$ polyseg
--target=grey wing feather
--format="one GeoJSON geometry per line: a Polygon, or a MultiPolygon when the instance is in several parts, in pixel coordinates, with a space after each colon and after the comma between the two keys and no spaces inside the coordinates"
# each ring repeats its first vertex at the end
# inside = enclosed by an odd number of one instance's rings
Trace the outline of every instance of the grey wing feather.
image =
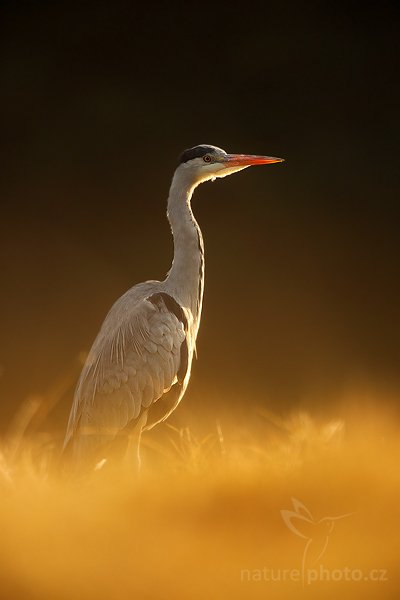
{"type": "Polygon", "coordinates": [[[184,320],[162,301],[163,294],[157,294],[157,302],[150,301],[146,288],[141,295],[133,288],[116,302],[107,316],[89,354],[78,384],[70,417],[64,447],[76,433],[89,433],[97,435],[114,435],[139,415],[142,409],[150,406],[176,383],[181,364],[180,350],[186,336],[184,320]]]}

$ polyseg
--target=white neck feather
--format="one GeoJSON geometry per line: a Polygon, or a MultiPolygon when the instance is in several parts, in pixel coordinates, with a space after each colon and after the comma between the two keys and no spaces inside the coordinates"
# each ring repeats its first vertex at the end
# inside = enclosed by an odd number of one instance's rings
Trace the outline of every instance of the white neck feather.
{"type": "Polygon", "coordinates": [[[174,245],[174,256],[172,266],[165,281],[166,291],[170,292],[183,306],[192,312],[195,327],[197,331],[201,313],[204,283],[204,250],[202,234],[193,214],[190,202],[196,184],[183,169],[178,168],[174,175],[169,193],[167,214],[172,230],[174,245]]]}

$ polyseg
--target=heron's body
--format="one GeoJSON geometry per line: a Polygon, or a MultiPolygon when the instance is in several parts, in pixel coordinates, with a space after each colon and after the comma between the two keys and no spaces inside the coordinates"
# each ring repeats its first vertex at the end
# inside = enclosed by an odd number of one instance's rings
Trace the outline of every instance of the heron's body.
{"type": "Polygon", "coordinates": [[[98,461],[106,457],[117,440],[125,438],[140,440],[141,430],[150,428],[167,417],[177,406],[184,394],[188,384],[200,321],[204,286],[204,251],[202,235],[191,209],[191,197],[196,186],[203,181],[224,176],[248,166],[281,160],[267,157],[245,157],[241,155],[228,155],[221,149],[211,146],[199,146],[185,152],[173,178],[168,201],[168,214],[174,241],[174,257],[172,267],[164,281],[150,281],[136,285],[119,298],[109,312],[91,349],[77,387],[71,412],[64,446],[69,449],[76,460],[98,461]]]}

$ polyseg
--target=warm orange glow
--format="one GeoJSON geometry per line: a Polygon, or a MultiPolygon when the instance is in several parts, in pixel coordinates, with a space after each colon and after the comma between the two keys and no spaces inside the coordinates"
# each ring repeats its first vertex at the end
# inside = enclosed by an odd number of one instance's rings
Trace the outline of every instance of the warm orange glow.
{"type": "Polygon", "coordinates": [[[59,441],[45,434],[19,435],[26,426],[29,410],[15,423],[12,435],[2,442],[0,469],[0,551],[2,567],[2,591],[3,597],[78,598],[226,598],[393,597],[399,585],[397,540],[400,485],[398,470],[400,451],[399,423],[389,409],[363,399],[363,411],[354,397],[340,418],[298,413],[282,417],[261,409],[250,414],[248,420],[222,418],[211,427],[197,418],[185,429],[164,425],[144,436],[144,464],[139,480],[123,469],[97,472],[90,481],[64,481],[53,461],[59,441]]]}

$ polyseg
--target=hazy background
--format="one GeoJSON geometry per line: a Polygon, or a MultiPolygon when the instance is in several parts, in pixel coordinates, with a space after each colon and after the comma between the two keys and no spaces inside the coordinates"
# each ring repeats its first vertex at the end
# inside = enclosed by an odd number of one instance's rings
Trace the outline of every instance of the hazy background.
{"type": "MultiPolygon", "coordinates": [[[[192,380],[185,406],[255,402],[276,410],[313,401],[326,405],[351,386],[383,389],[394,394],[400,389],[399,256],[400,251],[398,178],[399,118],[399,10],[394,1],[371,5],[357,2],[255,3],[234,5],[218,1],[162,3],[105,2],[3,2],[0,15],[1,91],[0,348],[0,415],[3,426],[29,392],[42,392],[75,363],[79,351],[88,350],[111,303],[132,284],[151,278],[163,278],[171,264],[172,246],[165,210],[170,180],[181,150],[199,143],[212,143],[229,151],[283,156],[286,163],[252,170],[198,189],[193,203],[206,245],[206,285],[204,310],[192,380]]],[[[62,402],[63,415],[69,411],[72,388],[62,402]]]]}

